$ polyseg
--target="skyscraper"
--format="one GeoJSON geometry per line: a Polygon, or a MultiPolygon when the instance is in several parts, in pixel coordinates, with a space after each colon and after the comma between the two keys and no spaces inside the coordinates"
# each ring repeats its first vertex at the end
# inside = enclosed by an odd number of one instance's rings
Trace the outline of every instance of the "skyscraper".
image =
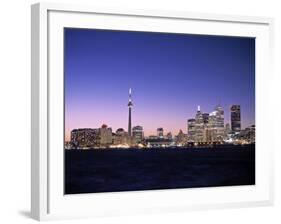
{"type": "Polygon", "coordinates": [[[112,129],[106,126],[108,125],[104,124],[103,124],[99,130],[100,130],[100,145],[103,146],[107,146],[112,144],[112,129]]]}
{"type": "Polygon", "coordinates": [[[224,112],[223,108],[219,105],[217,105],[214,110],[214,111],[209,114],[209,121],[207,126],[207,130],[205,132],[205,140],[209,142],[218,141],[222,141],[225,135],[224,122],[224,112]]]}
{"type": "Polygon", "coordinates": [[[184,131],[180,130],[179,131],[179,132],[177,136],[176,137],[176,144],[180,146],[184,145],[186,143],[187,139],[186,137],[188,136],[182,132],[184,131]]]}
{"type": "Polygon", "coordinates": [[[222,129],[224,129],[224,112],[223,108],[219,105],[218,104],[215,108],[216,114],[216,124],[217,128],[222,129]]]}
{"type": "Polygon", "coordinates": [[[224,118],[224,112],[223,108],[219,105],[218,104],[215,108],[216,114],[216,127],[217,131],[216,136],[216,141],[222,141],[225,135],[224,118]]]}
{"type": "Polygon", "coordinates": [[[143,128],[142,126],[136,126],[132,128],[132,134],[134,138],[135,142],[136,143],[140,143],[142,142],[144,137],[143,128]]]}
{"type": "Polygon", "coordinates": [[[241,131],[241,118],[240,105],[232,105],[230,109],[231,111],[231,129],[232,131],[237,132],[241,131]]]}
{"type": "Polygon", "coordinates": [[[189,141],[190,141],[194,142],[195,140],[196,129],[195,124],[195,119],[188,119],[187,122],[187,130],[189,141]]]}
{"type": "Polygon", "coordinates": [[[202,114],[203,118],[203,121],[204,125],[208,124],[209,120],[209,113],[204,113],[202,114]]]}
{"type": "Polygon", "coordinates": [[[116,131],[116,135],[114,137],[114,145],[129,145],[131,141],[130,142],[130,137],[129,137],[127,132],[124,132],[126,131],[122,128],[118,128],[116,131]]]}
{"type": "Polygon", "coordinates": [[[204,139],[204,122],[202,113],[200,109],[200,106],[198,106],[198,107],[195,119],[195,142],[202,142],[204,141],[203,137],[204,139]]]}
{"type": "Polygon", "coordinates": [[[132,92],[130,87],[129,92],[129,100],[128,105],[129,111],[128,126],[128,134],[131,138],[132,134],[132,125],[131,118],[132,120],[131,116],[131,112],[133,104],[132,102],[131,95],[132,92]]]}
{"type": "Polygon", "coordinates": [[[225,134],[229,134],[231,130],[230,128],[230,124],[228,122],[225,126],[225,134]]]}
{"type": "Polygon", "coordinates": [[[172,140],[173,137],[171,132],[168,132],[166,136],[167,139],[172,140]]]}
{"type": "Polygon", "coordinates": [[[157,128],[157,135],[159,138],[163,138],[164,136],[164,132],[163,128],[157,128]]]}

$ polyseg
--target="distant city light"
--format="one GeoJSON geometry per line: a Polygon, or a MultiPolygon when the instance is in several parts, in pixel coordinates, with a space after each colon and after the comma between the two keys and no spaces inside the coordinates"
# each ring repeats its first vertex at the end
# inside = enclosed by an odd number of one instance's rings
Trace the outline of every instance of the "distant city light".
{"type": "Polygon", "coordinates": [[[164,128],[160,127],[156,130],[156,135],[144,136],[144,129],[142,126],[138,125],[132,127],[132,106],[133,106],[131,98],[132,89],[129,87],[129,99],[128,108],[129,112],[128,121],[128,130],[126,131],[122,128],[118,128],[115,133],[106,124],[102,124],[100,128],[79,128],[71,131],[71,138],[70,142],[66,142],[66,149],[86,149],[125,148],[162,148],[185,147],[202,147],[225,144],[251,144],[255,143],[255,126],[253,125],[241,131],[241,109],[240,105],[233,105],[230,107],[231,113],[231,126],[227,123],[224,122],[224,109],[218,104],[211,113],[202,113],[200,106],[198,105],[195,117],[187,119],[187,131],[185,134],[181,129],[175,137],[169,132],[165,135],[164,128]]]}

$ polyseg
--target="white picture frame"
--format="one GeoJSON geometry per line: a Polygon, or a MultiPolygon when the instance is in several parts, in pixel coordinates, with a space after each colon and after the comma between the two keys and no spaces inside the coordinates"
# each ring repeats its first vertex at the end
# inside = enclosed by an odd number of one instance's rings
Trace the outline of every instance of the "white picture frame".
{"type": "Polygon", "coordinates": [[[31,213],[33,218],[39,220],[45,220],[67,218],[74,218],[142,213],[182,211],[193,209],[201,209],[273,205],[273,149],[270,133],[266,131],[270,129],[273,121],[270,112],[267,92],[270,90],[272,73],[273,25],[273,18],[207,14],[200,13],[138,10],[102,9],[94,7],[74,5],[39,3],[31,6],[32,23],[32,113],[31,186],[31,213]],[[257,128],[256,159],[256,173],[257,181],[255,186],[246,186],[168,190],[74,195],[63,195],[63,141],[63,41],[63,27],[73,27],[149,31],[218,35],[249,36],[256,38],[256,121],[257,128]]]}

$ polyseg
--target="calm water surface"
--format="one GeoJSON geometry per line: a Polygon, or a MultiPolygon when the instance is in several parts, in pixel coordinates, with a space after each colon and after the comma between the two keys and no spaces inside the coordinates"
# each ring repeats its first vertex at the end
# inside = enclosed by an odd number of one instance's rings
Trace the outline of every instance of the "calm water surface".
{"type": "Polygon", "coordinates": [[[222,148],[202,149],[155,149],[145,150],[135,149],[81,150],[65,150],[65,194],[108,192],[163,189],[186,188],[223,186],[246,185],[251,185],[255,184],[255,145],[249,146],[234,146],[222,148]]]}

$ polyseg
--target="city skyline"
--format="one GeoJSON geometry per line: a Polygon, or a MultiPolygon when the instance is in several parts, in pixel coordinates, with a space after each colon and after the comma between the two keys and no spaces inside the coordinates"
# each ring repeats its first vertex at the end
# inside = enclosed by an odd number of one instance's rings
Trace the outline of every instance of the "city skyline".
{"type": "Polygon", "coordinates": [[[128,108],[126,107],[129,87],[133,89],[132,127],[139,125],[143,127],[145,136],[156,134],[157,128],[162,127],[165,133],[170,132],[174,135],[178,133],[180,129],[186,132],[186,120],[195,116],[197,106],[201,105],[201,112],[211,113],[216,105],[220,104],[225,112],[225,124],[230,122],[230,106],[234,104],[241,105],[241,111],[242,129],[255,123],[255,101],[254,92],[255,74],[254,67],[255,43],[253,38],[228,37],[155,33],[72,29],[66,28],[65,34],[65,139],[69,141],[69,134],[72,129],[100,127],[102,124],[106,124],[114,130],[128,127],[128,108]],[[226,50],[230,54],[225,54],[226,50]]]}
{"type": "MultiPolygon", "coordinates": [[[[168,134],[172,134],[172,136],[174,136],[178,135],[180,131],[184,131],[182,132],[186,134],[188,133],[188,121],[191,120],[196,120],[196,115],[199,111],[203,115],[212,115],[217,108],[217,107],[221,107],[223,112],[223,117],[222,124],[225,131],[225,129],[228,124],[231,130],[235,130],[236,127],[235,128],[230,118],[229,122],[226,122],[225,119],[224,115],[226,111],[222,108],[220,104],[214,106],[214,110],[210,112],[202,111],[200,105],[197,106],[197,110],[195,115],[194,113],[194,117],[187,118],[186,120],[185,129],[178,129],[178,131],[177,132],[173,132],[165,129],[166,128],[162,126],[157,127],[154,131],[148,134],[145,134],[145,127],[144,127],[140,124],[132,124],[131,117],[131,108],[133,107],[132,98],[132,90],[130,87],[129,92],[129,102],[128,106],[129,110],[128,116],[129,114],[128,126],[128,130],[124,127],[113,128],[108,124],[103,123],[99,126],[93,127],[78,127],[71,130],[70,133],[74,130],[79,129],[97,129],[103,126],[105,126],[112,129],[112,133],[116,133],[118,130],[122,129],[126,132],[127,132],[129,136],[132,136],[131,131],[132,133],[132,129],[139,127],[143,128],[143,133],[144,137],[155,136],[159,136],[159,131],[161,130],[163,136],[165,136],[168,134]]],[[[240,105],[231,105],[229,109],[230,113],[229,111],[230,116],[232,116],[232,108],[238,106],[239,108],[239,113],[241,112],[240,107],[240,105]]],[[[256,124],[254,123],[252,124],[251,124],[244,128],[248,128],[251,126],[256,124]]],[[[241,126],[239,130],[235,131],[239,131],[242,130],[241,126]]],[[[243,124],[242,120],[238,120],[243,124]]],[[[205,122],[204,120],[203,123],[205,122]]]]}

